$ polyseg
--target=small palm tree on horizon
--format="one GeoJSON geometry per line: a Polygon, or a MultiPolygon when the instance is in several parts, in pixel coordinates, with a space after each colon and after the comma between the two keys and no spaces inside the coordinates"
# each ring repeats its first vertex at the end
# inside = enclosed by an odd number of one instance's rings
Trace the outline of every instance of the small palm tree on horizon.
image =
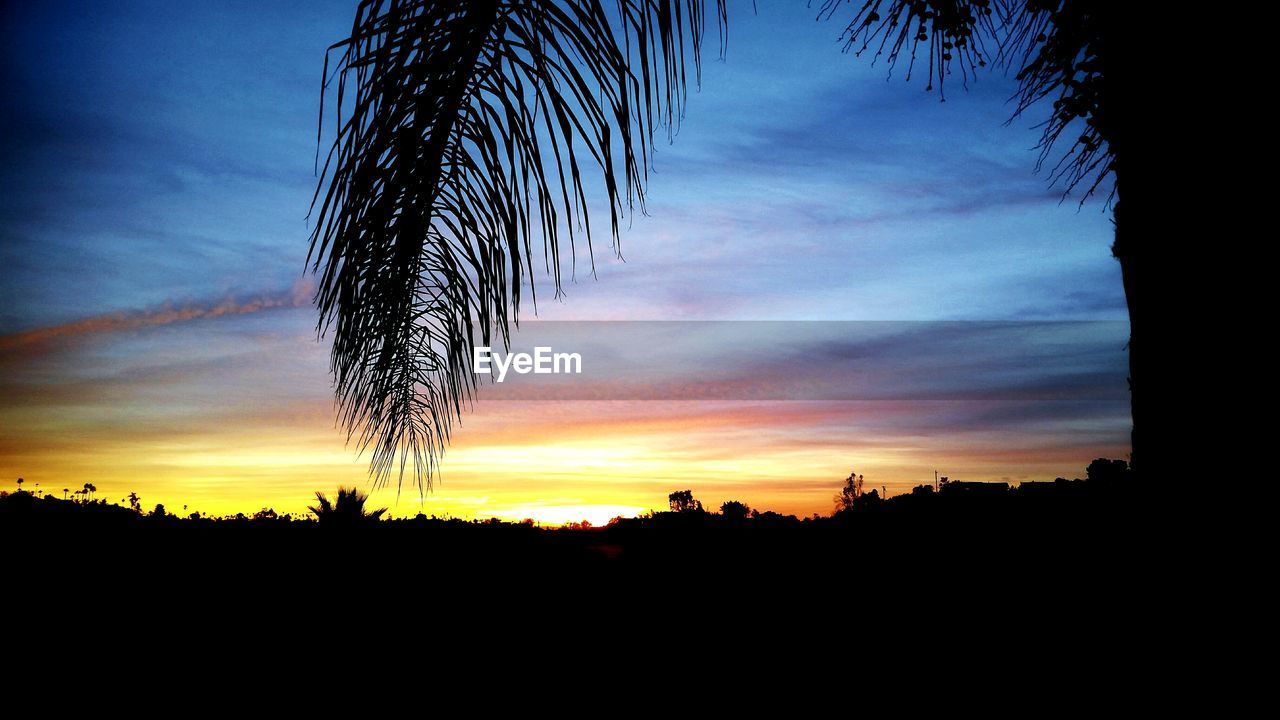
{"type": "Polygon", "coordinates": [[[339,487],[335,500],[331,502],[325,494],[319,491],[315,493],[317,504],[308,508],[322,525],[350,525],[378,521],[387,511],[387,507],[369,511],[365,508],[369,496],[355,488],[339,487]]]}

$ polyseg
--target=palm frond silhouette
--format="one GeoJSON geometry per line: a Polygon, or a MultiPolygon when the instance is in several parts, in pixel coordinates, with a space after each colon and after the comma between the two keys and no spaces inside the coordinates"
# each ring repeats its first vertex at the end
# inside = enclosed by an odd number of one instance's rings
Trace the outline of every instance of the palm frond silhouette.
{"type": "Polygon", "coordinates": [[[387,512],[387,507],[368,512],[365,508],[368,498],[366,494],[355,488],[347,488],[339,487],[335,501],[331,502],[323,492],[316,491],[317,505],[308,507],[322,525],[346,525],[377,521],[387,512]]]}
{"type": "MultiPolygon", "coordinates": [[[[905,53],[908,79],[919,60],[927,65],[928,88],[943,92],[946,79],[957,75],[966,84],[977,68],[993,64],[1017,72],[1012,121],[1043,102],[1049,105],[1048,117],[1038,124],[1041,131],[1036,169],[1047,171],[1051,184],[1063,187],[1063,198],[1079,188],[1081,204],[1101,190],[1114,211],[1116,234],[1111,253],[1119,261],[1130,319],[1129,378],[1132,418],[1131,463],[1138,459],[1139,417],[1151,417],[1143,408],[1152,394],[1140,391],[1135,379],[1143,362],[1135,332],[1140,308],[1150,305],[1134,301],[1151,279],[1150,270],[1140,271],[1151,252],[1143,234],[1120,230],[1131,226],[1137,193],[1132,193],[1122,215],[1119,197],[1125,177],[1136,177],[1133,170],[1121,173],[1119,157],[1135,138],[1135,91],[1141,83],[1132,60],[1132,45],[1151,31],[1147,21],[1159,16],[1155,8],[1134,8],[1107,0],[863,0],[844,31],[845,48],[859,55],[873,49],[873,62],[883,56],[893,69],[905,53]]],[[[821,11],[828,19],[846,4],[845,0],[825,0],[821,11]]],[[[1145,204],[1136,205],[1140,218],[1153,211],[1145,204]]]]}
{"type": "MultiPolygon", "coordinates": [[[[926,74],[926,90],[937,89],[944,97],[947,78],[957,76],[963,85],[975,78],[979,69],[992,65],[1015,69],[1019,86],[1013,100],[1015,118],[1043,100],[1051,100],[1052,112],[1041,125],[1040,157],[1036,169],[1044,168],[1065,134],[1081,120],[1080,131],[1049,170],[1051,182],[1062,183],[1067,193],[1084,183],[1084,199],[1114,178],[1114,117],[1105,111],[1107,87],[1107,25],[1114,23],[1114,9],[1104,0],[865,0],[843,31],[844,48],[860,56],[872,49],[874,61],[883,57],[893,69],[905,52],[907,81],[922,63],[926,74]]],[[[831,18],[847,0],[824,0],[822,15],[831,18]]]]}
{"type": "MultiPolygon", "coordinates": [[[[526,292],[536,308],[535,269],[539,264],[559,297],[564,272],[577,273],[581,243],[588,268],[594,273],[592,198],[608,206],[611,247],[616,253],[623,216],[644,207],[650,152],[660,127],[673,134],[685,110],[690,69],[698,82],[710,1],[694,0],[561,0],[362,0],[349,37],[331,47],[324,66],[317,151],[323,138],[326,93],[336,94],[333,136],[311,206],[315,219],[308,262],[318,277],[319,333],[334,335],[331,358],[341,425],[369,459],[375,487],[410,473],[421,490],[430,488],[453,424],[477,389],[471,361],[474,346],[508,342],[526,292]]],[[[905,59],[909,78],[919,62],[941,95],[948,77],[967,85],[981,67],[1017,69],[1014,118],[1045,100],[1053,106],[1041,129],[1039,168],[1050,162],[1050,180],[1089,197],[1112,181],[1107,200],[1115,200],[1120,184],[1116,151],[1122,145],[1121,76],[1118,50],[1132,34],[1115,3],[1101,0],[825,0],[819,15],[829,19],[848,4],[856,8],[842,36],[847,50],[883,57],[892,68],[905,59]]],[[[1115,255],[1120,261],[1132,322],[1138,249],[1134,240],[1120,241],[1118,204],[1115,255]]],[[[726,31],[726,0],[714,1],[722,52],[726,31]]],[[[1137,365],[1130,336],[1130,384],[1137,365]]]]}
{"type": "MultiPolygon", "coordinates": [[[[332,46],[325,62],[318,144],[325,124],[324,94],[335,93],[334,135],[311,206],[315,224],[307,263],[318,276],[319,333],[333,335],[331,362],[341,423],[360,450],[368,450],[375,487],[410,473],[420,489],[430,487],[454,420],[473,396],[472,348],[508,341],[526,290],[536,307],[535,266],[541,265],[558,297],[564,272],[577,273],[583,243],[587,268],[594,272],[593,225],[587,206],[597,198],[609,207],[609,234],[615,253],[624,214],[643,209],[651,148],[659,128],[673,133],[684,111],[690,75],[697,82],[708,15],[704,0],[623,0],[615,5],[597,0],[365,0],[359,4],[350,37],[332,46]]],[[[724,47],[724,0],[714,5],[724,47]]]]}

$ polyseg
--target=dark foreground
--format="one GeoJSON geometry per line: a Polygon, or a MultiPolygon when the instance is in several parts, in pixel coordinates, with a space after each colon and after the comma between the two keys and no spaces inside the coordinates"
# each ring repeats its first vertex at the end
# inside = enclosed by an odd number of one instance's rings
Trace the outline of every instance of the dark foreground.
{"type": "MultiPolygon", "coordinates": [[[[496,663],[563,674],[566,689],[590,684],[544,651],[583,657],[594,673],[619,675],[634,662],[667,679],[699,676],[712,666],[806,673],[806,662],[827,665],[847,681],[851,661],[896,674],[984,673],[991,694],[1033,678],[1051,686],[1043,697],[1027,698],[1026,709],[1079,698],[1081,691],[1117,687],[1181,637],[1167,610],[1178,597],[1205,586],[1188,566],[1170,572],[1171,543],[1155,496],[1133,480],[1116,483],[1076,482],[1042,486],[1031,492],[940,493],[860,506],[832,517],[800,521],[767,513],[737,518],[699,511],[663,513],[598,529],[544,529],[522,524],[418,520],[340,523],[272,519],[191,520],[146,516],[120,508],[86,512],[84,506],[11,496],[0,501],[0,537],[8,551],[4,575],[7,635],[34,669],[74,661],[137,674],[130,653],[145,652],[179,674],[190,674],[187,657],[218,664],[220,677],[275,679],[285,669],[312,666],[318,693],[333,690],[339,660],[359,669],[407,668],[419,688],[417,663],[442,655],[471,673],[492,673],[496,663]]],[[[755,696],[755,680],[739,679],[738,686],[755,696]]],[[[933,696],[950,699],[932,679],[933,696]]]]}
{"type": "Polygon", "coordinates": [[[0,499],[0,538],[10,550],[9,573],[35,592],[68,585],[90,593],[145,588],[210,596],[263,597],[279,592],[361,596],[383,591],[403,591],[406,601],[423,601],[419,588],[446,595],[471,588],[588,587],[623,600],[690,587],[745,595],[952,591],[965,586],[1003,597],[1014,607],[1048,597],[1096,602],[1097,598],[1145,592],[1157,586],[1164,571],[1155,559],[1163,543],[1153,496],[1135,479],[1119,482],[1074,481],[1042,484],[1022,492],[973,490],[904,496],[892,502],[865,503],[831,517],[802,519],[768,513],[734,517],[700,511],[661,513],[596,529],[547,529],[524,524],[429,519],[332,522],[238,518],[219,520],[150,516],[114,506],[92,506],[19,493],[0,499]]]}

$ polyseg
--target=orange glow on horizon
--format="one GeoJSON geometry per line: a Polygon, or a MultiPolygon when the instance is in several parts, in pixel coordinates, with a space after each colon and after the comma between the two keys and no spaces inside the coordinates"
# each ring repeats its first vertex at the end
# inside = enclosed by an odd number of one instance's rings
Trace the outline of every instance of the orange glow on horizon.
{"type": "Polygon", "coordinates": [[[296,315],[302,330],[253,323],[274,313],[257,312],[229,318],[185,320],[182,327],[110,325],[102,335],[87,323],[54,333],[0,361],[0,479],[0,488],[13,489],[13,479],[25,477],[24,488],[58,496],[92,482],[109,503],[136,492],[148,510],[160,502],[172,513],[251,514],[263,508],[304,515],[317,490],[331,494],[340,484],[370,490],[372,507],[388,506],[391,517],[431,516],[604,524],[611,517],[665,509],[669,492],[690,488],[709,511],[732,499],[755,508],[802,516],[832,511],[832,496],[852,469],[866,476],[867,486],[897,494],[932,480],[934,469],[958,479],[1014,481],[1079,476],[1092,457],[1126,457],[1127,419],[1110,426],[1058,424],[1039,427],[1020,420],[1017,428],[975,428],[952,417],[957,411],[985,409],[946,402],[656,401],[505,401],[480,399],[457,423],[434,490],[422,495],[411,483],[372,490],[366,466],[335,426],[325,348],[309,334],[310,308],[275,311],[296,315]]]}
{"type": "MultiPolygon", "coordinates": [[[[665,509],[667,493],[689,487],[710,511],[726,500],[739,500],[755,508],[799,515],[831,512],[831,497],[852,468],[867,476],[869,486],[897,494],[930,480],[935,465],[954,477],[1000,480],[981,471],[993,465],[1021,470],[1020,477],[1044,479],[1088,462],[1080,448],[996,448],[987,443],[962,447],[948,440],[945,454],[930,451],[926,439],[889,441],[843,435],[828,426],[863,411],[849,403],[582,402],[549,404],[509,402],[481,403],[464,420],[442,462],[441,475],[432,492],[421,494],[410,485],[371,490],[371,507],[388,506],[392,517],[431,516],[519,521],[528,518],[549,526],[585,520],[600,526],[613,517],[665,509]]],[[[0,439],[2,472],[27,478],[26,488],[59,496],[92,481],[110,503],[137,491],[148,509],[161,502],[172,512],[224,515],[263,509],[305,514],[316,490],[332,493],[339,484],[370,489],[366,467],[333,426],[329,406],[316,403],[307,410],[244,416],[231,428],[216,422],[168,428],[109,424],[56,435],[40,424],[0,439]]],[[[11,412],[4,412],[5,427],[18,427],[11,412]]]]}

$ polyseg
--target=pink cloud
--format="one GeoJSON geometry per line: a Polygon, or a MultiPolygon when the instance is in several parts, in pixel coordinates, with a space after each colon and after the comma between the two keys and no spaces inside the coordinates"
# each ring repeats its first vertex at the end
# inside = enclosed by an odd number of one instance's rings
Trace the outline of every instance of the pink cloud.
{"type": "Polygon", "coordinates": [[[228,298],[220,302],[174,307],[167,303],[157,308],[97,315],[66,323],[0,336],[0,352],[8,352],[78,339],[87,336],[108,334],[195,320],[256,313],[272,309],[302,307],[308,305],[314,292],[314,282],[309,278],[301,278],[287,291],[270,293],[247,299],[228,298]]]}

